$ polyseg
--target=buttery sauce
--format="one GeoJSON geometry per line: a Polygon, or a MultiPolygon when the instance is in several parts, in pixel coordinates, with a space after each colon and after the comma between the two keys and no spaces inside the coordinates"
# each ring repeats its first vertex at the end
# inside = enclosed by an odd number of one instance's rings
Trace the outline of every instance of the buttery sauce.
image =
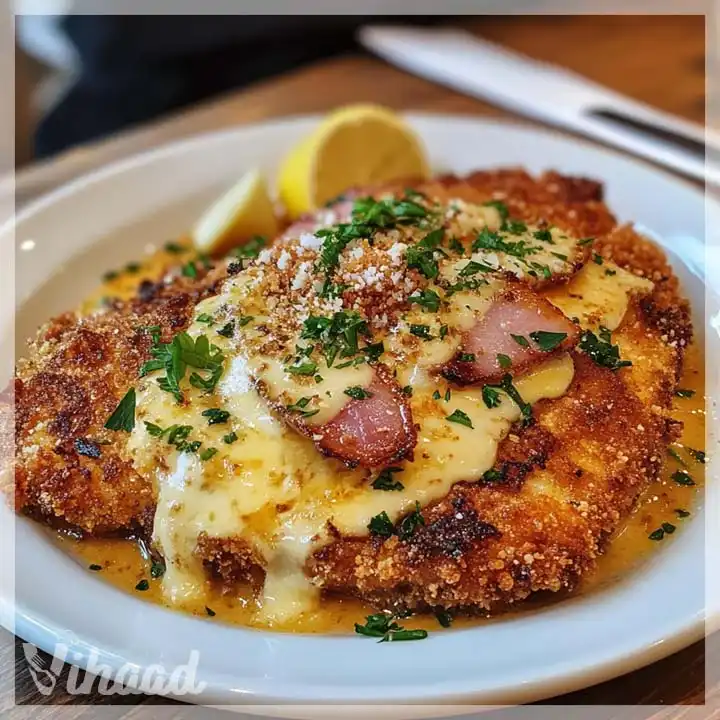
{"type": "MultiPolygon", "coordinates": [[[[689,466],[687,470],[697,484],[693,487],[679,486],[670,477],[681,466],[674,458],[668,457],[661,477],[646,490],[629,520],[610,543],[595,572],[587,576],[575,593],[586,593],[611,584],[636,569],[655,551],[659,551],[674,537],[666,535],[662,541],[652,541],[647,536],[667,521],[677,527],[677,533],[681,533],[683,524],[691,522],[704,482],[704,468],[675,445],[689,466]],[[676,513],[678,509],[690,512],[690,516],[680,519],[676,513]]],[[[60,545],[86,567],[99,565],[98,577],[143,600],[167,606],[163,593],[161,580],[151,578],[151,563],[143,554],[139,545],[131,540],[113,539],[75,539],[66,535],[57,535],[60,545]],[[150,584],[148,590],[140,591],[135,588],[144,579],[150,584]]],[[[681,387],[696,392],[691,398],[675,398],[672,417],[685,423],[680,444],[695,449],[703,449],[705,439],[705,423],[704,372],[701,354],[695,344],[688,350],[681,387]]],[[[328,596],[312,611],[295,618],[291,622],[272,624],[272,630],[313,633],[351,633],[353,625],[374,611],[372,607],[354,599],[328,596]]],[[[268,628],[267,623],[257,621],[258,606],[252,589],[248,587],[230,595],[224,594],[212,583],[206,582],[207,598],[185,608],[187,612],[210,621],[268,628]]],[[[405,627],[440,629],[435,617],[418,615],[403,621],[405,627]]],[[[516,612],[529,612],[554,599],[543,596],[540,602],[532,601],[518,605],[516,612]]],[[[457,617],[452,627],[461,627],[486,622],[486,617],[457,617]]]]}
{"type": "MultiPolygon", "coordinates": [[[[186,612],[215,621],[294,632],[347,632],[374,609],[350,598],[326,597],[299,614],[263,615],[261,593],[249,586],[227,594],[197,572],[180,580],[181,604],[169,594],[167,578],[152,578],[151,562],[137,542],[120,539],[77,539],[60,534],[57,539],[65,549],[104,580],[145,600],[170,607],[181,605],[186,612]],[[193,592],[182,593],[188,583],[198,585],[193,592]]],[[[651,485],[641,498],[632,516],[609,545],[595,572],[583,580],[578,592],[588,592],[611,583],[638,566],[654,550],[673,539],[667,532],[662,541],[654,541],[647,537],[665,523],[671,523],[681,533],[683,524],[691,521],[698,491],[704,480],[703,467],[679,446],[675,446],[697,486],[691,487],[677,485],[671,478],[672,473],[681,468],[679,461],[669,456],[660,479],[651,485]],[[678,510],[690,512],[688,517],[679,517],[678,510]]],[[[577,315],[585,327],[603,325],[614,328],[622,319],[627,303],[608,302],[608,298],[588,291],[607,281],[607,275],[590,262],[569,286],[586,297],[583,306],[568,300],[567,295],[548,292],[546,296],[569,316],[577,315]],[[588,303],[588,295],[595,295],[597,308],[588,303]]],[[[108,279],[99,291],[83,305],[85,312],[95,308],[108,296],[123,298],[131,296],[142,279],[156,279],[168,266],[194,259],[188,244],[170,244],[146,260],[108,279]]],[[[695,391],[693,397],[675,399],[673,416],[685,425],[680,445],[700,450],[704,448],[704,405],[702,360],[697,348],[693,347],[687,352],[682,388],[695,391]]],[[[375,499],[382,502],[383,508],[375,508],[372,502],[358,513],[356,505],[347,502],[346,530],[364,527],[368,517],[388,507],[388,501],[397,500],[397,507],[389,509],[393,518],[405,512],[417,497],[425,505],[431,498],[421,480],[414,496],[412,483],[408,483],[409,494],[374,493],[375,499]]],[[[567,358],[550,363],[535,391],[531,379],[517,381],[523,395],[532,402],[542,397],[555,397],[562,394],[572,378],[571,364],[567,358]]],[[[454,397],[473,419],[475,426],[489,431],[501,419],[503,425],[517,418],[509,404],[502,417],[493,418],[471,391],[455,391],[454,397]]],[[[406,626],[436,629],[438,625],[434,616],[417,616],[403,622],[406,626]]],[[[490,466],[502,432],[497,432],[495,441],[489,443],[480,464],[490,466]]],[[[432,497],[444,495],[456,479],[450,478],[431,493],[432,497]]],[[[289,440],[293,451],[313,449],[307,440],[289,440]]],[[[485,618],[456,618],[455,626],[483,622],[485,618]]],[[[537,600],[518,606],[518,612],[539,607],[537,600]]],[[[628,277],[627,294],[637,288],[637,278],[628,277]]],[[[244,417],[251,408],[230,408],[234,415],[244,417]]],[[[141,446],[147,439],[142,431],[134,441],[141,446]]],[[[623,286],[625,272],[618,270],[621,275],[613,280],[623,286]]],[[[233,402],[233,388],[229,386],[226,401],[233,402]]],[[[232,369],[223,382],[232,384],[232,369]]],[[[322,461],[332,465],[332,472],[338,472],[339,464],[322,461]]],[[[430,395],[420,386],[418,396],[430,395]]],[[[416,471],[422,480],[422,466],[416,471]]],[[[453,428],[462,435],[464,428],[453,428]]]]}

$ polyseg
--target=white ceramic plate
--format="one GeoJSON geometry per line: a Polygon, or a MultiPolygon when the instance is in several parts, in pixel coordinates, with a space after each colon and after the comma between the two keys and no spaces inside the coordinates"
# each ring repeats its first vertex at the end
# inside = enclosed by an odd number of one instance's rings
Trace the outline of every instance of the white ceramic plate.
{"type": "MultiPolygon", "coordinates": [[[[242,629],[165,610],[111,588],[54,547],[38,526],[21,518],[16,524],[15,598],[11,592],[11,578],[6,574],[0,599],[3,623],[51,653],[57,642],[70,645],[81,665],[93,647],[112,668],[129,662],[141,667],[160,662],[167,670],[187,662],[191,648],[200,651],[197,680],[208,683],[203,695],[184,699],[207,703],[399,703],[474,702],[480,704],[518,703],[559,694],[598,682],[661,658],[702,637],[704,609],[703,512],[699,513],[641,569],[609,588],[527,614],[514,615],[475,628],[433,633],[422,643],[379,644],[349,633],[345,636],[288,635],[242,629]]],[[[72,307],[95,286],[103,271],[138,257],[148,244],[160,244],[187,229],[205,205],[249,167],[261,166],[271,178],[286,150],[318,120],[301,118],[202,136],[118,163],[68,185],[24,210],[16,220],[17,338],[27,337],[49,316],[72,307]]],[[[535,173],[547,168],[602,179],[606,184],[608,203],[621,220],[635,220],[667,249],[696,311],[695,322],[702,342],[704,207],[701,192],[640,162],[565,137],[509,124],[443,116],[414,115],[409,117],[426,142],[434,168],[461,172],[498,165],[522,165],[535,173]]],[[[1,503],[0,526],[10,528],[12,513],[1,503]]],[[[0,240],[5,250],[13,238],[8,227],[0,240]]]]}

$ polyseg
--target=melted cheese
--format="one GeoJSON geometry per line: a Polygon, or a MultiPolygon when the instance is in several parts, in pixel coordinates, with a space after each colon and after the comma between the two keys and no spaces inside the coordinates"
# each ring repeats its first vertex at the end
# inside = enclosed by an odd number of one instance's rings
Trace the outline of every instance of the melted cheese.
{"type": "MultiPolygon", "coordinates": [[[[320,456],[311,441],[290,430],[277,420],[252,385],[247,361],[238,355],[230,362],[217,390],[231,416],[229,423],[210,425],[201,413],[219,401],[186,388],[193,401],[181,406],[149,376],[138,387],[138,419],[166,427],[177,424],[193,426],[190,438],[219,451],[209,460],[202,462],[198,453],[178,452],[165,438],[150,437],[143,422],[137,422],[130,443],[138,470],[155,478],[159,492],[153,539],[166,557],[167,571],[163,580],[167,601],[179,605],[195,602],[206,591],[201,563],[194,552],[201,532],[215,538],[242,537],[267,568],[261,612],[268,622],[281,621],[312,608],[317,594],[303,570],[309,556],[329,540],[328,522],[349,535],[365,535],[371,518],[384,510],[394,522],[418,503],[422,506],[445,495],[457,481],[477,479],[493,465],[498,444],[519,417],[519,408],[505,395],[497,408],[486,408],[479,389],[453,390],[449,402],[431,397],[438,384],[420,368],[408,368],[403,375],[416,379],[412,403],[414,417],[420,428],[414,462],[402,465],[403,493],[372,490],[366,471],[346,469],[340,462],[320,456]],[[457,409],[466,413],[474,428],[448,422],[446,417],[457,409]],[[228,445],[221,438],[233,429],[239,440],[228,445]]],[[[573,378],[573,364],[568,355],[550,362],[516,382],[521,395],[530,403],[562,395],[573,378]]],[[[196,323],[189,331],[192,335],[204,333],[205,326],[196,323]]]]}
{"type": "MultiPolygon", "coordinates": [[[[456,292],[433,314],[416,305],[384,336],[387,362],[401,385],[412,385],[411,406],[419,437],[412,462],[401,463],[402,492],[373,490],[369,473],[322,456],[309,439],[287,427],[271,410],[269,404],[293,405],[302,400],[301,411],[316,413],[306,422],[322,424],[334,417],[350,399],[344,391],[351,386],[368,387],[374,378],[372,368],[366,364],[327,368],[310,375],[291,374],[284,348],[303,354],[303,343],[296,326],[279,340],[263,330],[275,303],[242,274],[226,283],[221,294],[199,304],[189,335],[208,335],[207,315],[217,323],[236,322],[238,333],[231,339],[212,331],[212,339],[226,354],[225,370],[213,394],[204,393],[183,379],[184,405],[159,387],[153,374],[143,378],[137,388],[137,421],[130,440],[130,450],[138,472],[155,480],[158,500],[152,539],[167,559],[162,589],[168,602],[179,606],[197,604],[207,591],[205,574],[197,552],[198,537],[241,540],[265,569],[266,577],[258,611],[264,623],[284,622],[313,608],[319,596],[304,570],[310,556],[330,540],[330,525],[345,535],[365,536],[371,519],[383,511],[394,522],[410,511],[445,496],[456,482],[478,480],[494,463],[499,444],[520,416],[519,407],[504,393],[497,408],[486,407],[479,388],[450,389],[431,370],[455,354],[461,337],[486,310],[500,280],[488,275],[487,283],[474,290],[456,292]],[[168,443],[168,436],[148,433],[146,421],[165,428],[178,424],[192,428],[187,440],[202,444],[191,453],[168,443]],[[212,424],[201,413],[217,406],[230,412],[228,421],[212,424]],[[469,417],[472,428],[447,420],[456,410],[469,417]],[[412,332],[412,324],[425,325],[432,339],[422,339],[412,332]],[[213,448],[216,453],[202,461],[202,451],[213,448]],[[239,322],[252,315],[252,323],[239,322]]],[[[589,264],[567,285],[544,293],[562,312],[588,326],[602,324],[612,329],[622,320],[631,293],[646,292],[649,284],[613,266],[589,264]]],[[[522,263],[509,254],[480,251],[472,259],[523,275],[535,263],[561,273],[566,261],[555,256],[575,251],[576,241],[553,229],[551,242],[536,239],[532,227],[506,240],[525,241],[538,249],[522,263]]],[[[561,396],[572,381],[574,368],[570,355],[561,356],[514,380],[520,394],[529,404],[561,396]]],[[[450,222],[462,228],[500,225],[496,208],[457,207],[450,222]]],[[[468,259],[445,264],[440,273],[454,283],[468,259]]]]}
{"type": "Polygon", "coordinates": [[[566,286],[555,287],[543,292],[544,296],[568,317],[576,317],[583,328],[596,329],[600,326],[606,327],[612,331],[618,327],[626,313],[630,297],[644,295],[652,291],[653,283],[646,279],[632,274],[605,259],[601,266],[592,261],[585,265],[566,286]]]}

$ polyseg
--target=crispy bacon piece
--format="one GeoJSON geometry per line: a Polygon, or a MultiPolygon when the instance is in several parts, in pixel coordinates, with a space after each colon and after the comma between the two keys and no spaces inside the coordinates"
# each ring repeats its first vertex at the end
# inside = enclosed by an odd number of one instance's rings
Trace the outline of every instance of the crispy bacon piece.
{"type": "Polygon", "coordinates": [[[381,467],[409,456],[417,441],[416,431],[410,407],[406,397],[397,383],[385,366],[375,365],[374,370],[374,379],[366,389],[372,396],[360,400],[351,399],[333,419],[323,425],[312,425],[297,414],[284,413],[284,421],[298,431],[312,438],[316,446],[323,454],[335,457],[349,464],[372,468],[381,467]]]}
{"type": "Polygon", "coordinates": [[[522,285],[517,284],[497,294],[483,317],[478,319],[474,327],[465,334],[460,350],[453,359],[442,368],[442,374],[448,379],[461,384],[472,384],[498,381],[507,372],[517,375],[526,372],[534,366],[574,346],[579,341],[580,329],[548,301],[522,285]],[[541,333],[555,333],[566,334],[558,343],[541,333]],[[504,367],[498,358],[503,355],[510,359],[510,364],[504,367]]]}

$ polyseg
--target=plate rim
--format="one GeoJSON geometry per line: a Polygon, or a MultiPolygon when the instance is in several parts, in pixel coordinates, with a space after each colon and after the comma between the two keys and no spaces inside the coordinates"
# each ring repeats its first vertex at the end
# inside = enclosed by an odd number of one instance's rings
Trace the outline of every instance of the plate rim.
{"type": "MultiPolygon", "coordinates": [[[[80,191],[85,185],[97,183],[142,165],[211,141],[220,142],[225,138],[251,131],[263,131],[270,125],[290,128],[301,123],[317,122],[321,114],[291,116],[234,127],[211,131],[166,143],[158,147],[120,159],[84,174],[27,204],[12,218],[0,227],[0,238],[51,206],[80,191]]],[[[703,637],[705,620],[702,613],[685,620],[672,636],[665,638],[661,644],[655,644],[620,658],[610,658],[599,665],[584,667],[573,673],[551,678],[540,678],[523,686],[514,695],[522,702],[552,696],[559,692],[565,693],[618,676],[658,660],[689,645],[703,637]]],[[[643,160],[632,157],[584,139],[578,139],[561,132],[527,123],[448,113],[404,113],[411,123],[417,120],[456,120],[502,131],[507,130],[550,137],[568,144],[582,147],[642,167],[645,171],[660,175],[673,185],[682,186],[707,203],[711,199],[692,183],[643,160]]],[[[22,612],[23,604],[15,600],[14,607],[9,607],[4,592],[0,602],[0,621],[5,627],[9,611],[16,616],[15,628],[42,640],[42,633],[31,617],[22,612]]],[[[422,699],[428,702],[452,702],[456,700],[470,700],[485,691],[466,689],[459,692],[440,695],[426,694],[422,699]]],[[[395,703],[401,700],[397,696],[370,700],[370,701],[395,703]]],[[[307,702],[307,698],[285,698],[278,698],[282,702],[307,702]]],[[[49,630],[45,638],[51,646],[58,640],[49,630]]],[[[273,698],[263,694],[263,701],[274,702],[273,698]]],[[[491,694],[482,702],[495,702],[491,694]]],[[[220,688],[218,698],[226,697],[220,688]]],[[[44,643],[32,641],[42,647],[44,643]]],[[[698,515],[696,522],[703,522],[698,515]]]]}

